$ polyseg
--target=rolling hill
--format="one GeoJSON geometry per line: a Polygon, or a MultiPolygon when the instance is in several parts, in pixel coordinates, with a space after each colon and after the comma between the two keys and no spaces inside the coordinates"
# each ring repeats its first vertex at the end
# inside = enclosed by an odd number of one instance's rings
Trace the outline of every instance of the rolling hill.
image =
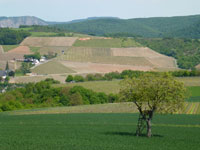
{"type": "Polygon", "coordinates": [[[6,27],[13,28],[17,28],[21,25],[47,25],[49,24],[45,21],[36,17],[32,16],[23,16],[21,17],[0,17],[0,28],[4,28],[6,27]]]}
{"type": "Polygon", "coordinates": [[[116,33],[128,33],[134,35],[132,36],[153,37],[163,37],[170,36],[175,37],[196,38],[200,38],[200,33],[198,32],[188,32],[188,28],[189,29],[193,31],[199,31],[199,26],[198,24],[200,20],[200,15],[194,15],[192,16],[186,16],[168,17],[164,17],[144,18],[130,19],[108,18],[99,18],[91,20],[84,20],[80,22],[71,22],[73,23],[54,25],[57,27],[62,29],[66,29],[71,31],[84,33],[87,34],[91,34],[100,35],[116,33]]]}

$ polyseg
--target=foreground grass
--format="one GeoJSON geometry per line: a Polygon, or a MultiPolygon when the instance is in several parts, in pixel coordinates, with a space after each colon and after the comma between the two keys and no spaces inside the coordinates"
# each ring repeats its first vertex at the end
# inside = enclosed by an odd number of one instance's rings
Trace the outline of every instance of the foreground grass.
{"type": "Polygon", "coordinates": [[[156,115],[153,121],[153,127],[152,129],[154,136],[149,139],[145,137],[137,137],[134,135],[138,118],[138,114],[71,114],[49,115],[23,115],[19,116],[11,115],[1,115],[0,116],[0,148],[3,150],[55,150],[64,150],[62,149],[76,150],[130,150],[136,149],[141,150],[147,150],[151,149],[158,150],[189,150],[195,150],[199,149],[200,127],[199,115],[156,115]]]}

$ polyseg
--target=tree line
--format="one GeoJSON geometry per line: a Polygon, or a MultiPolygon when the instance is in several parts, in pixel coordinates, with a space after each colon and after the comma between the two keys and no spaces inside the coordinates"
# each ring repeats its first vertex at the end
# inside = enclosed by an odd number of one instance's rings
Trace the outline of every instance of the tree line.
{"type": "Polygon", "coordinates": [[[50,85],[54,84],[59,83],[59,82],[52,79],[45,79],[47,80],[36,83],[29,83],[24,85],[24,87],[13,89],[4,93],[0,94],[0,111],[5,111],[21,109],[34,108],[46,107],[65,106],[73,106],[87,104],[99,104],[116,102],[118,100],[118,96],[113,94],[108,95],[104,93],[100,92],[95,92],[91,90],[87,89],[84,88],[80,86],[70,87],[59,88],[55,88],[50,85]]]}
{"type": "Polygon", "coordinates": [[[150,48],[162,54],[173,57],[176,59],[177,59],[178,66],[183,69],[194,69],[196,65],[200,64],[200,41],[196,39],[197,40],[189,39],[171,38],[166,38],[168,37],[160,39],[144,38],[135,38],[135,40],[141,44],[150,48]]]}
{"type": "Polygon", "coordinates": [[[17,31],[7,28],[0,28],[0,45],[15,45],[20,43],[27,37],[31,35],[28,31],[21,30],[17,30],[17,31]]]}
{"type": "MultiPolygon", "coordinates": [[[[157,72],[149,71],[147,72],[141,71],[125,70],[120,73],[118,72],[112,72],[104,74],[105,75],[99,74],[89,74],[85,76],[77,75],[73,76],[71,75],[67,76],[66,80],[64,81],[69,82],[77,82],[94,81],[100,81],[107,80],[109,81],[115,79],[125,79],[126,77],[133,78],[133,77],[138,78],[146,74],[150,74],[153,75],[158,74],[162,74],[167,73],[165,72],[157,72]]],[[[200,76],[200,71],[198,70],[190,70],[192,71],[186,70],[180,70],[176,71],[171,71],[167,72],[169,74],[174,77],[191,77],[200,76]]]]}

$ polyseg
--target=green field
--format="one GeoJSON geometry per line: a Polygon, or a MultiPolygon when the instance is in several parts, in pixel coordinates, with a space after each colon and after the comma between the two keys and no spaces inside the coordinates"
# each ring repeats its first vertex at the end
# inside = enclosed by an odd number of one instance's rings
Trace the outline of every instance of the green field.
{"type": "Polygon", "coordinates": [[[187,100],[189,101],[198,102],[200,102],[200,86],[194,86],[192,87],[188,87],[188,89],[190,92],[191,97],[187,100]]]}
{"type": "Polygon", "coordinates": [[[57,33],[53,32],[31,32],[31,36],[34,37],[53,37],[57,35],[57,33]]]}
{"type": "Polygon", "coordinates": [[[80,47],[92,47],[97,48],[95,47],[108,48],[114,48],[131,47],[140,47],[141,45],[134,40],[132,39],[128,39],[124,40],[119,38],[116,38],[112,39],[93,39],[84,41],[78,40],[75,42],[73,46],[80,47]]]}
{"type": "Polygon", "coordinates": [[[74,83],[58,84],[52,86],[57,87],[69,87],[78,86],[82,86],[89,89],[93,90],[97,92],[103,92],[107,94],[114,93],[118,93],[120,88],[120,84],[119,86],[120,81],[118,80],[114,80],[112,81],[96,81],[86,82],[78,83],[74,83]]]}
{"type": "Polygon", "coordinates": [[[156,115],[153,121],[152,131],[154,136],[150,139],[145,137],[137,137],[134,135],[138,118],[138,114],[82,114],[36,115],[10,115],[0,114],[0,134],[1,132],[0,148],[4,150],[62,150],[66,149],[73,150],[131,150],[135,149],[142,150],[147,150],[151,149],[158,150],[195,150],[199,149],[200,127],[199,115],[156,115]]]}
{"type": "MultiPolygon", "coordinates": [[[[22,115],[41,114],[59,114],[78,113],[138,113],[137,107],[136,107],[134,103],[128,102],[130,103],[112,103],[102,104],[84,105],[75,106],[59,107],[41,108],[34,109],[20,110],[8,112],[4,112],[4,113],[14,115],[22,115]]],[[[200,102],[185,102],[183,110],[180,111],[175,113],[176,114],[191,114],[195,115],[199,114],[200,116],[200,102]]]]}
{"type": "Polygon", "coordinates": [[[75,71],[71,70],[72,69],[66,67],[60,63],[56,61],[50,61],[44,64],[42,64],[38,66],[33,69],[32,68],[32,72],[39,74],[39,75],[44,74],[55,74],[70,73],[75,73],[75,71]]]}
{"type": "Polygon", "coordinates": [[[13,49],[18,47],[20,45],[2,45],[4,52],[7,52],[13,49]]]}

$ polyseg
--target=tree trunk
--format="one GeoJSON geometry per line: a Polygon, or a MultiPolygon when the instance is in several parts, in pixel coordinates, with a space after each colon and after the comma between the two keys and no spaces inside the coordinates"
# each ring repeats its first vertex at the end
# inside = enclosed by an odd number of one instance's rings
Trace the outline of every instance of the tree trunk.
{"type": "Polygon", "coordinates": [[[151,137],[152,136],[151,127],[151,119],[147,119],[146,124],[147,122],[147,137],[151,137]]]}

